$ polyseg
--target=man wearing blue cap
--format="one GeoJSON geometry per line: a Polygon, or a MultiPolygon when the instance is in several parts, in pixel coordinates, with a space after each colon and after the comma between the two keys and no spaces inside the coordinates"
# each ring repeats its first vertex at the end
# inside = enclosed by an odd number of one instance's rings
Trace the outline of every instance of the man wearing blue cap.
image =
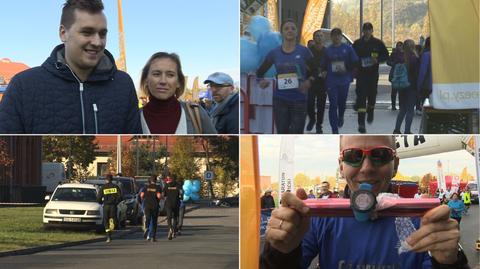
{"type": "Polygon", "coordinates": [[[233,79],[228,74],[220,72],[215,72],[208,77],[204,82],[206,84],[211,88],[213,99],[215,103],[210,113],[214,126],[219,134],[238,134],[239,132],[238,126],[239,126],[239,114],[238,92],[234,92],[233,79]]]}

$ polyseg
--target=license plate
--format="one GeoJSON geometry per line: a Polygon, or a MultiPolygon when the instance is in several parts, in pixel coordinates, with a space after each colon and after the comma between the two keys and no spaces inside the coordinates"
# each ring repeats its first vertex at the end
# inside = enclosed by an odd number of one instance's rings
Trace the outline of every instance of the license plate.
{"type": "Polygon", "coordinates": [[[66,222],[81,222],[81,218],[74,218],[68,217],[63,219],[65,223],[66,222]]]}

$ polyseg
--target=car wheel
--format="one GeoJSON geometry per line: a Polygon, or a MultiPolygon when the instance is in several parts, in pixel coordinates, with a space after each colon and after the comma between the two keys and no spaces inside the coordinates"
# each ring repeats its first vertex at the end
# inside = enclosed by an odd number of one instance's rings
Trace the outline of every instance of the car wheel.
{"type": "Polygon", "coordinates": [[[220,204],[221,207],[231,207],[231,206],[228,202],[224,201],[223,200],[220,204]]]}

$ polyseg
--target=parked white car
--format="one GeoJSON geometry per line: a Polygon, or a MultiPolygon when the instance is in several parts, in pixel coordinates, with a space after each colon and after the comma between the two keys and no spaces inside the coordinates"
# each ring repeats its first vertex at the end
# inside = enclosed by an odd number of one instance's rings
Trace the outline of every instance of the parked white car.
{"type": "MultiPolygon", "coordinates": [[[[98,231],[103,230],[103,213],[102,206],[97,203],[97,187],[90,184],[69,184],[58,185],[51,197],[48,196],[44,198],[48,201],[43,212],[43,223],[45,228],[60,227],[85,227],[94,228],[98,231]]],[[[117,216],[120,224],[125,223],[126,219],[126,208],[125,204],[120,203],[117,210],[117,216]]]]}

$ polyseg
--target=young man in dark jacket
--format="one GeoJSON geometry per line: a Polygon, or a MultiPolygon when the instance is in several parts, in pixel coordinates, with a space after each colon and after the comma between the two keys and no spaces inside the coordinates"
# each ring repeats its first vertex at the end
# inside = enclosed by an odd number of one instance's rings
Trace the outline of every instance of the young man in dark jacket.
{"type": "Polygon", "coordinates": [[[212,91],[212,95],[215,102],[214,106],[211,109],[210,115],[214,124],[218,134],[239,134],[239,100],[238,93],[234,92],[234,83],[232,78],[227,74],[221,72],[217,72],[210,75],[204,83],[209,85],[212,91]]]}
{"type": "Polygon", "coordinates": [[[360,65],[357,80],[357,99],[356,103],[358,110],[358,131],[361,133],[366,133],[365,122],[365,117],[367,113],[367,122],[372,124],[374,117],[374,109],[376,101],[377,90],[379,74],[379,62],[385,62],[388,58],[388,52],[383,42],[373,36],[373,25],[367,21],[363,26],[363,36],[354,42],[353,47],[360,60],[360,65]]]}
{"type": "Polygon", "coordinates": [[[36,67],[17,74],[11,81],[0,104],[0,133],[62,134],[141,133],[137,96],[133,82],[129,75],[116,69],[114,57],[106,49],[107,24],[101,0],[67,0],[63,8],[59,35],[63,44],[57,46],[46,61],[40,67],[36,67]]]}
{"type": "Polygon", "coordinates": [[[121,191],[118,185],[112,183],[113,176],[110,174],[108,174],[105,179],[106,180],[106,184],[102,186],[98,193],[97,200],[98,203],[103,204],[103,221],[105,229],[107,236],[107,243],[111,241],[111,233],[115,228],[115,224],[118,223],[117,214],[117,206],[122,200],[122,196],[121,191]]]}

